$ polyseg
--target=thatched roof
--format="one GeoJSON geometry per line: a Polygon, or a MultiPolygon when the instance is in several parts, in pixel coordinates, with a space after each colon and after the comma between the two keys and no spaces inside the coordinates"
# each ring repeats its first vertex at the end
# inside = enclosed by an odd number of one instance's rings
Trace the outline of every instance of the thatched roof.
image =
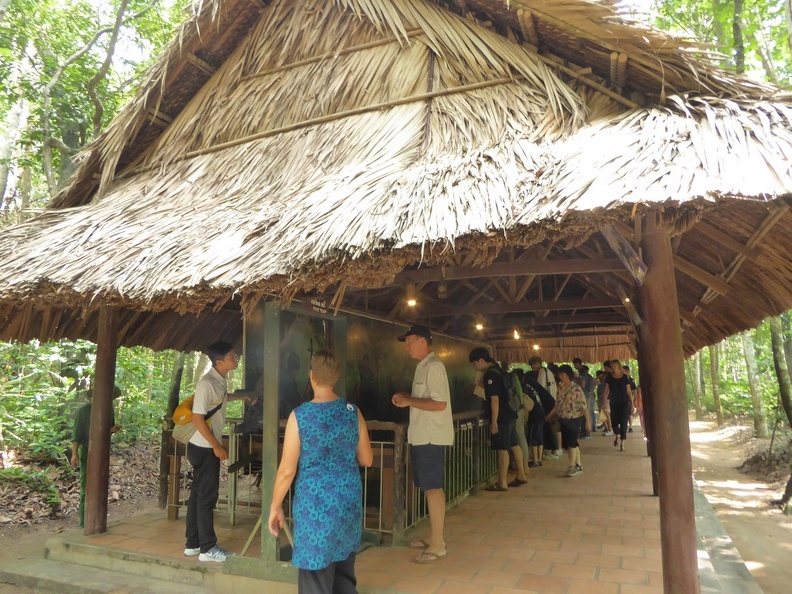
{"type": "MultiPolygon", "coordinates": [[[[404,287],[397,273],[418,266],[480,266],[527,259],[563,260],[613,257],[597,230],[616,222],[627,237],[635,216],[658,209],[675,229],[686,347],[689,351],[760,322],[762,317],[791,307],[788,240],[792,225],[785,200],[792,190],[792,106],[771,88],[723,72],[709,59],[709,49],[620,19],[609,1],[534,2],[387,0],[294,1],[220,0],[206,4],[184,27],[134,99],[84,153],[78,172],[45,213],[3,234],[0,247],[0,337],[92,336],[93,322],[65,323],[102,302],[137,312],[129,316],[123,343],[187,348],[203,345],[167,329],[159,312],[193,313],[199,328],[220,308],[245,309],[267,295],[289,299],[301,291],[328,290],[346,307],[389,316],[421,317],[451,332],[467,334],[477,305],[488,300],[527,302],[553,298],[560,304],[613,297],[631,286],[624,274],[512,275],[501,284],[485,273],[453,283],[451,302],[469,307],[468,313],[400,310],[404,287]],[[725,246],[696,231],[696,223],[718,231],[744,246],[725,246]]],[[[501,310],[487,326],[542,326],[560,357],[569,330],[597,351],[603,331],[593,309],[584,305],[528,317],[501,310]]],[[[609,309],[609,324],[625,329],[626,313],[619,303],[609,309]]],[[[437,278],[421,285],[426,302],[439,285],[437,278]]],[[[628,329],[611,346],[629,348],[628,329]]]]}

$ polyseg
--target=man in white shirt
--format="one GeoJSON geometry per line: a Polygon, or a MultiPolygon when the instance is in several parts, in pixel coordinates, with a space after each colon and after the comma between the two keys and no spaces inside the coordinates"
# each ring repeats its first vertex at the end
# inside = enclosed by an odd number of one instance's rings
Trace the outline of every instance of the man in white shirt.
{"type": "Polygon", "coordinates": [[[406,351],[410,357],[419,361],[415,372],[411,395],[401,391],[394,393],[392,403],[399,408],[410,407],[410,420],[408,430],[408,442],[410,446],[413,480],[416,486],[424,491],[426,497],[431,527],[430,541],[417,540],[410,543],[411,547],[425,549],[413,560],[420,564],[430,563],[446,555],[444,537],[445,497],[443,486],[445,447],[453,445],[454,434],[449,387],[445,366],[431,350],[432,338],[431,331],[426,326],[414,325],[397,339],[404,343],[406,351]]]}
{"type": "Polygon", "coordinates": [[[213,513],[219,493],[220,462],[228,459],[228,453],[222,445],[222,436],[225,423],[225,414],[227,401],[243,399],[250,403],[254,401],[249,394],[228,396],[226,378],[228,373],[238,367],[239,358],[230,343],[220,341],[210,345],[206,351],[213,367],[196,383],[192,419],[196,431],[187,444],[187,457],[193,468],[193,480],[187,507],[185,556],[199,556],[200,561],[224,562],[232,554],[218,545],[213,523],[213,513]]]}

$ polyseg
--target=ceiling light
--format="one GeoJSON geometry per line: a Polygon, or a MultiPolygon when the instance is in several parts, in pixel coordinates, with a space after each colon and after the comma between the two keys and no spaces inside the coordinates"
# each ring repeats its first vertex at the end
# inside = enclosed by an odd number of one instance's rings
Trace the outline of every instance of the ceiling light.
{"type": "Polygon", "coordinates": [[[406,302],[409,307],[415,307],[417,303],[415,285],[414,283],[409,283],[406,288],[406,302]]]}
{"type": "Polygon", "coordinates": [[[479,331],[483,330],[484,329],[484,325],[480,322],[475,324],[475,329],[479,331]]]}
{"type": "Polygon", "coordinates": [[[533,347],[533,349],[538,351],[540,347],[539,344],[534,344],[533,347]]]}
{"type": "Polygon", "coordinates": [[[514,338],[515,340],[519,340],[520,339],[520,335],[517,329],[515,329],[514,332],[514,338]]]}

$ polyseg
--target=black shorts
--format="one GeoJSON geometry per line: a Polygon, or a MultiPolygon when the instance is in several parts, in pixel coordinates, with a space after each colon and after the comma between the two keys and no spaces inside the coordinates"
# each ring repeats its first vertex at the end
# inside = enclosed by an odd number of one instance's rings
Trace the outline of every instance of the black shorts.
{"type": "Polygon", "coordinates": [[[503,424],[499,423],[498,426],[498,433],[491,436],[491,448],[496,451],[501,450],[508,450],[518,445],[516,432],[514,428],[516,420],[513,420],[503,424]]]}
{"type": "Polygon", "coordinates": [[[537,423],[529,423],[528,428],[528,435],[529,445],[533,447],[544,446],[544,422],[542,417],[537,423]]]}
{"type": "Polygon", "coordinates": [[[562,448],[566,450],[578,447],[578,437],[585,424],[585,417],[579,417],[571,419],[559,418],[560,427],[562,436],[562,448]]]}
{"type": "Polygon", "coordinates": [[[412,467],[413,482],[416,487],[424,491],[439,489],[443,489],[444,472],[445,446],[428,444],[424,445],[410,445],[410,459],[412,467]]]}

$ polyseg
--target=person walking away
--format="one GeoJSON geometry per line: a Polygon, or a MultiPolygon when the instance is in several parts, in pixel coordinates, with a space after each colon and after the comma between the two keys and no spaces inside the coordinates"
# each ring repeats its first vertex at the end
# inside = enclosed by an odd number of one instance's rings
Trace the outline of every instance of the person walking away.
{"type": "Polygon", "coordinates": [[[288,417],[280,465],[277,472],[268,522],[269,532],[277,537],[286,522],[282,503],[297,476],[293,503],[294,541],[292,564],[298,568],[298,594],[356,594],[355,559],[360,545],[363,520],[362,487],[359,466],[371,467],[373,454],[365,421],[358,408],[335,393],[334,388],[339,376],[340,363],[330,351],[318,351],[312,356],[309,376],[314,398],[293,410],[288,417]]]}
{"type": "Polygon", "coordinates": [[[594,377],[592,377],[589,371],[589,367],[583,364],[580,358],[573,359],[573,365],[578,374],[578,379],[586,397],[587,404],[592,427],[592,431],[584,434],[582,438],[590,438],[596,429],[597,395],[596,396],[597,383],[594,377]]]}
{"type": "MultiPolygon", "coordinates": [[[[529,376],[542,386],[543,389],[550,394],[554,402],[556,398],[557,384],[553,373],[547,368],[543,366],[542,358],[538,356],[534,356],[529,359],[528,363],[531,368],[529,376]]],[[[544,427],[545,451],[543,456],[548,459],[559,459],[561,452],[561,444],[560,433],[555,430],[556,428],[551,421],[547,420],[544,427]]],[[[545,409],[546,413],[550,411],[552,407],[545,409]]]]}
{"type": "Polygon", "coordinates": [[[229,373],[238,367],[239,358],[231,344],[222,340],[209,345],[206,353],[212,365],[210,369],[195,385],[192,420],[197,430],[187,443],[187,457],[193,468],[193,480],[187,506],[184,556],[197,556],[201,562],[223,562],[233,554],[218,545],[213,520],[213,512],[218,499],[219,491],[220,463],[228,459],[228,453],[222,445],[222,439],[227,401],[243,399],[251,405],[256,400],[246,393],[228,394],[226,377],[229,373]],[[211,412],[209,422],[204,418],[211,412]]]}
{"type": "MultiPolygon", "coordinates": [[[[79,521],[79,528],[84,528],[85,500],[88,460],[88,452],[90,428],[90,422],[92,407],[93,389],[88,389],[87,396],[89,402],[78,409],[74,421],[72,433],[72,448],[70,461],[72,468],[79,468],[80,478],[79,521]]],[[[114,412],[111,421],[111,435],[121,430],[123,426],[115,424],[114,412]]],[[[114,386],[113,400],[117,399],[122,394],[119,386],[114,386]]]]}
{"type": "Polygon", "coordinates": [[[509,487],[521,486],[527,482],[523,453],[518,444],[515,428],[517,421],[517,414],[508,405],[508,396],[506,382],[506,373],[499,367],[486,348],[476,347],[469,354],[469,360],[476,370],[484,373],[483,382],[487,403],[488,417],[490,421],[491,441],[491,448],[497,452],[498,478],[496,482],[485,489],[489,491],[507,491],[509,487]],[[514,454],[517,476],[513,481],[508,482],[509,451],[514,454]]]}
{"type": "Polygon", "coordinates": [[[606,386],[604,393],[605,398],[609,399],[612,425],[615,436],[613,445],[623,452],[625,448],[624,442],[627,437],[629,416],[632,412],[633,402],[633,395],[630,386],[630,378],[624,373],[619,360],[612,360],[611,365],[611,373],[605,377],[606,386]]]}
{"type": "Polygon", "coordinates": [[[567,452],[569,466],[566,476],[573,477],[579,475],[583,470],[578,440],[581,430],[591,432],[591,424],[586,399],[582,389],[574,380],[575,375],[571,366],[565,364],[559,367],[559,389],[555,408],[551,411],[550,416],[558,418],[562,434],[562,447],[567,452]]]}
{"type": "Polygon", "coordinates": [[[632,433],[633,431],[632,423],[634,414],[636,411],[636,402],[637,394],[636,396],[637,387],[636,383],[630,372],[630,369],[628,365],[623,365],[622,368],[625,374],[629,379],[630,384],[630,388],[633,394],[633,406],[630,412],[628,426],[628,433],[632,433]]]}
{"type": "Polygon", "coordinates": [[[597,388],[597,400],[599,412],[601,413],[603,420],[603,436],[613,435],[611,421],[609,399],[605,397],[605,389],[606,385],[605,380],[607,376],[603,370],[598,370],[596,376],[597,388]]]}
{"type": "Polygon", "coordinates": [[[546,415],[544,404],[549,404],[552,408],[553,404],[552,397],[536,382],[521,370],[517,371],[526,398],[530,398],[534,401],[534,405],[528,416],[527,425],[527,437],[531,452],[529,468],[542,467],[542,458],[544,446],[544,427],[546,415]],[[540,396],[540,392],[544,392],[545,397],[540,396]]]}
{"type": "Polygon", "coordinates": [[[401,391],[394,393],[391,399],[394,406],[401,408],[410,407],[408,436],[414,485],[425,492],[430,522],[430,540],[420,539],[411,542],[410,547],[424,549],[412,560],[419,564],[431,563],[446,555],[444,536],[445,506],[445,495],[443,487],[445,451],[446,447],[453,445],[454,435],[449,386],[445,366],[431,350],[433,339],[430,329],[422,325],[413,325],[404,334],[397,337],[410,357],[419,361],[415,372],[411,394],[401,391]]]}

